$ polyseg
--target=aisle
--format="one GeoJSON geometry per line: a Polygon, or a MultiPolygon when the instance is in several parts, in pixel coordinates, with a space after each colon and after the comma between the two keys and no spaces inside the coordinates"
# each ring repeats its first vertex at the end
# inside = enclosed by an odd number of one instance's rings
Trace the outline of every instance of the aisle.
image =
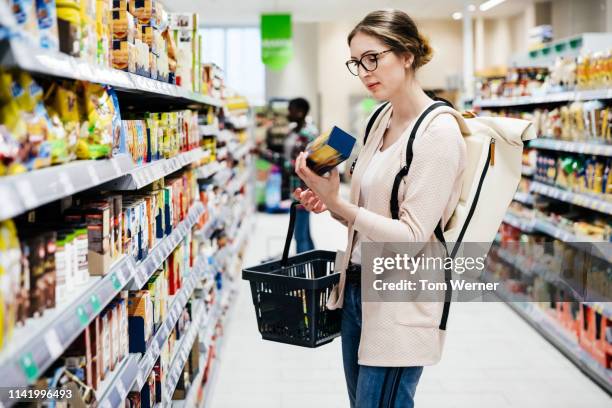
{"type": "MultiPolygon", "coordinates": [[[[453,304],[444,358],[440,364],[425,370],[417,391],[416,404],[418,408],[489,407],[545,408],[610,407],[611,400],[607,395],[510,309],[502,303],[470,304],[453,304]]],[[[216,386],[208,407],[213,408],[235,408],[239,407],[260,408],[344,408],[348,406],[342,369],[339,339],[317,350],[305,349],[261,340],[256,324],[249,286],[245,281],[232,314],[221,356],[216,386]]],[[[263,257],[274,255],[281,251],[288,216],[259,214],[244,264],[258,263],[263,257]]],[[[319,247],[330,249],[343,248],[346,241],[343,227],[327,215],[319,215],[311,220],[314,231],[314,240],[319,247]]]]}

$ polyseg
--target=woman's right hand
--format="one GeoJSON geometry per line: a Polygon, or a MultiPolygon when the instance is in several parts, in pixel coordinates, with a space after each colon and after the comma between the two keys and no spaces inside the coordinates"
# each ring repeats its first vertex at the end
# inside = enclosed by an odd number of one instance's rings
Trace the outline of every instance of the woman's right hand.
{"type": "Polygon", "coordinates": [[[304,190],[300,188],[296,188],[293,194],[295,199],[299,201],[303,205],[306,210],[316,213],[321,213],[327,211],[327,207],[320,199],[316,194],[309,189],[304,190]]]}

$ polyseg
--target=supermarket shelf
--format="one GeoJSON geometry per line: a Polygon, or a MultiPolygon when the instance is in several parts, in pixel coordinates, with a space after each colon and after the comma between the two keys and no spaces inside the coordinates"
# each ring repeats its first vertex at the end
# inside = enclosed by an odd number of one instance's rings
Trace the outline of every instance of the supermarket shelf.
{"type": "Polygon", "coordinates": [[[230,196],[235,194],[239,192],[242,188],[248,181],[252,174],[252,170],[251,169],[247,170],[244,170],[238,177],[234,178],[231,182],[227,187],[227,191],[230,196]]]}
{"type": "Polygon", "coordinates": [[[209,352],[207,348],[206,353],[200,357],[198,369],[198,373],[194,377],[191,383],[191,385],[184,400],[172,401],[172,408],[184,408],[195,407],[197,400],[199,391],[202,387],[201,386],[204,376],[206,360],[209,352]]]}
{"type": "Polygon", "coordinates": [[[108,183],[103,186],[114,190],[136,190],[141,188],[177,171],[187,165],[198,162],[204,158],[207,153],[199,147],[190,151],[184,152],[172,158],[155,161],[142,166],[136,167],[123,176],[108,183]]]}
{"type": "Polygon", "coordinates": [[[594,256],[599,258],[609,263],[612,263],[612,253],[610,250],[610,242],[605,242],[595,241],[587,237],[582,237],[575,235],[560,228],[550,221],[537,217],[536,216],[535,225],[536,230],[559,240],[567,243],[582,250],[590,252],[594,256]]]}
{"type": "Polygon", "coordinates": [[[219,133],[219,126],[214,124],[210,124],[212,125],[201,125],[199,126],[200,134],[206,136],[217,136],[219,133]]]}
{"type": "Polygon", "coordinates": [[[510,253],[508,250],[498,247],[497,250],[497,255],[506,263],[510,265],[526,276],[533,276],[534,273],[531,262],[525,257],[520,255],[510,253]]]}
{"type": "Polygon", "coordinates": [[[602,156],[612,157],[612,144],[608,144],[593,142],[564,141],[545,137],[540,137],[529,141],[529,147],[540,149],[569,152],[575,153],[590,154],[602,156]]]}
{"type": "Polygon", "coordinates": [[[247,142],[239,147],[236,151],[231,153],[232,157],[236,160],[240,160],[244,157],[249,153],[253,146],[251,142],[247,142]]]}
{"type": "Polygon", "coordinates": [[[210,314],[206,313],[204,303],[200,301],[193,315],[194,317],[187,332],[180,342],[180,345],[176,346],[176,350],[172,358],[162,393],[162,406],[169,406],[172,400],[172,396],[184,367],[189,356],[200,327],[206,325],[210,314]]]}
{"type": "Polygon", "coordinates": [[[521,174],[528,177],[533,176],[534,172],[535,174],[535,169],[532,167],[528,167],[530,166],[523,165],[521,169],[521,174]]]}
{"type": "Polygon", "coordinates": [[[602,89],[600,90],[588,90],[561,92],[532,96],[508,98],[484,99],[476,99],[473,104],[475,107],[486,108],[504,107],[542,104],[555,103],[584,100],[612,99],[612,89],[602,89]]]}
{"type": "Polygon", "coordinates": [[[535,229],[552,237],[564,242],[568,243],[572,243],[589,242],[589,239],[586,237],[582,238],[577,236],[558,227],[550,221],[540,218],[536,218],[535,223],[535,229]]]}
{"type": "Polygon", "coordinates": [[[186,218],[178,224],[170,234],[164,238],[151,250],[147,256],[138,266],[131,289],[138,290],[145,284],[156,270],[160,267],[163,262],[172,252],[191,230],[196,223],[198,219],[205,211],[204,205],[198,201],[192,205],[186,218]]]}
{"type": "Polygon", "coordinates": [[[143,387],[144,381],[149,375],[161,352],[163,346],[167,340],[174,327],[188,300],[191,296],[203,272],[205,265],[204,258],[199,258],[194,266],[193,271],[185,282],[179,293],[175,295],[172,304],[168,309],[166,318],[152,338],[148,346],[147,352],[143,355],[139,362],[139,371],[135,383],[131,389],[134,391],[138,391],[143,387]]]}
{"type": "Polygon", "coordinates": [[[577,301],[588,304],[600,313],[612,318],[612,303],[600,296],[594,296],[588,289],[578,287],[579,285],[552,272],[537,261],[532,261],[520,254],[511,253],[504,248],[498,247],[497,254],[503,261],[515,268],[525,276],[532,276],[536,274],[546,281],[560,288],[567,290],[577,301]],[[598,301],[588,300],[594,297],[598,297],[598,301]],[[585,289],[586,290],[586,300],[585,297],[585,289]]]}
{"type": "Polygon", "coordinates": [[[11,176],[0,177],[0,197],[3,197],[3,204],[0,208],[0,220],[8,219],[40,206],[76,193],[98,186],[119,190],[123,189],[127,190],[140,188],[185,166],[201,159],[204,154],[201,148],[183,153],[173,158],[160,160],[141,167],[136,165],[127,154],[121,154],[111,159],[97,160],[77,161],[11,176]]]}
{"type": "MultiPolygon", "coordinates": [[[[213,362],[211,373],[203,388],[203,398],[198,408],[203,408],[209,406],[219,371],[218,366],[217,368],[218,363],[213,362]]],[[[231,286],[230,288],[225,289],[221,300],[218,307],[216,315],[214,317],[215,324],[210,326],[213,330],[213,334],[217,324],[223,316],[224,309],[227,310],[225,317],[226,320],[231,318],[230,314],[232,310],[230,303],[234,290],[231,286]]],[[[220,355],[223,347],[223,343],[228,333],[226,328],[225,334],[218,339],[216,339],[216,353],[220,355]]],[[[212,335],[207,337],[212,339],[212,335]]]]}
{"type": "Polygon", "coordinates": [[[506,213],[503,218],[503,222],[516,228],[526,233],[533,233],[535,226],[535,220],[526,220],[520,217],[518,217],[510,213],[506,213]]]}
{"type": "Polygon", "coordinates": [[[533,205],[534,201],[534,196],[528,193],[520,192],[517,191],[512,199],[525,205],[533,205]]]}
{"type": "Polygon", "coordinates": [[[512,309],[542,335],[546,339],[565,355],[579,368],[610,394],[612,394],[612,370],[608,370],[603,367],[596,361],[584,350],[580,346],[575,338],[574,338],[542,311],[538,308],[537,304],[529,302],[518,302],[512,301],[510,296],[498,294],[512,309]]]}
{"type": "Polygon", "coordinates": [[[219,147],[221,148],[217,148],[216,154],[217,160],[221,161],[226,159],[228,154],[228,148],[226,147],[219,147]]]}
{"type": "Polygon", "coordinates": [[[132,278],[136,272],[132,257],[125,256],[111,266],[109,273],[102,278],[95,279],[88,289],[76,293],[71,300],[51,310],[46,310],[41,319],[29,319],[23,331],[16,332],[14,338],[20,341],[11,341],[3,352],[0,367],[0,378],[4,379],[4,387],[19,387],[34,383],[37,378],[61,355],[81,332],[94,318],[119,292],[132,278]]]}
{"type": "Polygon", "coordinates": [[[206,179],[211,177],[217,173],[217,172],[223,168],[223,167],[218,161],[214,161],[198,168],[196,171],[196,175],[198,179],[206,179]]]}
{"type": "Polygon", "coordinates": [[[119,365],[102,383],[99,387],[96,393],[96,398],[98,402],[98,407],[103,408],[109,408],[121,406],[128,394],[129,390],[131,390],[138,373],[138,364],[139,354],[128,354],[119,365]]]}
{"type": "Polygon", "coordinates": [[[586,194],[576,193],[535,181],[530,184],[530,191],[533,192],[544,195],[562,201],[600,212],[605,214],[612,215],[612,202],[608,202],[593,196],[586,194]]]}
{"type": "Polygon", "coordinates": [[[32,209],[67,196],[96,186],[126,174],[134,169],[135,165],[128,155],[119,155],[111,159],[95,161],[91,160],[85,161],[77,161],[11,176],[0,177],[0,195],[3,199],[3,204],[0,208],[0,219],[8,219],[32,209]]]}
{"type": "Polygon", "coordinates": [[[150,101],[154,98],[162,100],[169,100],[174,103],[189,104],[198,104],[218,107],[222,107],[222,101],[205,95],[193,92],[185,88],[115,69],[92,64],[84,60],[72,57],[60,52],[40,48],[34,46],[22,36],[15,35],[9,40],[3,41],[0,45],[3,57],[0,62],[2,66],[17,67],[30,72],[64,78],[88,81],[112,86],[126,93],[137,94],[138,98],[147,97],[150,101]]]}

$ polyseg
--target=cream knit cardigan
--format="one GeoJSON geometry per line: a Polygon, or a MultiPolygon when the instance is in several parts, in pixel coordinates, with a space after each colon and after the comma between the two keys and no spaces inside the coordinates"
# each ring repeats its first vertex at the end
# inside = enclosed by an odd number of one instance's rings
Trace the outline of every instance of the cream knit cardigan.
{"type": "MultiPolygon", "coordinates": [[[[461,131],[465,125],[449,113],[441,113],[433,119],[426,129],[419,129],[413,144],[413,158],[409,172],[400,185],[398,196],[401,202],[398,221],[391,218],[389,204],[393,181],[405,160],[407,140],[412,129],[408,128],[397,142],[402,144],[386,166],[382,164],[375,178],[380,181],[373,186],[359,209],[354,223],[348,224],[335,215],[331,215],[348,226],[348,245],[342,257],[340,282],[334,289],[327,304],[328,308],[334,309],[342,307],[344,295],[345,274],[357,233],[363,234],[374,242],[422,242],[435,241],[434,230],[441,218],[444,226],[458,203],[467,154],[461,131]]],[[[440,360],[446,331],[438,329],[444,304],[437,302],[362,302],[362,330],[358,356],[360,365],[394,367],[432,365],[440,360]]],[[[362,149],[351,181],[350,202],[357,205],[359,199],[361,180],[375,151],[379,148],[392,111],[390,105],[380,115],[371,132],[366,145],[362,149]]]]}

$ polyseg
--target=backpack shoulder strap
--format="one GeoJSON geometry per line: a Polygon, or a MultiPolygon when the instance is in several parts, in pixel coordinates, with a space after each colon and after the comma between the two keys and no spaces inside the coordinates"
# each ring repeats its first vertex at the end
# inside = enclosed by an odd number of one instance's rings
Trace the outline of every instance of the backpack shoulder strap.
{"type": "Polygon", "coordinates": [[[367,139],[372,128],[377,119],[380,114],[387,106],[390,102],[387,101],[378,106],[370,117],[367,124],[363,141],[363,145],[365,146],[367,139]]]}
{"type": "MultiPolygon", "coordinates": [[[[362,146],[365,146],[370,132],[377,119],[380,115],[383,110],[391,103],[387,101],[378,106],[370,116],[366,127],[365,134],[363,139],[362,146]]],[[[353,174],[358,158],[357,156],[353,162],[350,167],[349,174],[353,174]]]]}
{"type": "Polygon", "coordinates": [[[443,107],[448,106],[448,104],[442,101],[437,101],[432,104],[419,116],[412,129],[408,139],[406,151],[406,161],[404,165],[397,174],[394,180],[393,185],[390,202],[390,211],[393,219],[399,219],[399,210],[398,193],[400,184],[403,178],[408,174],[413,157],[413,143],[420,126],[424,119],[434,110],[443,107]]]}
{"type": "MultiPolygon", "coordinates": [[[[444,107],[453,107],[448,101],[442,100],[438,100],[431,105],[419,116],[412,129],[407,143],[406,154],[406,163],[397,174],[394,180],[390,202],[390,207],[392,218],[399,219],[399,205],[398,196],[399,186],[403,178],[408,174],[413,157],[413,143],[420,126],[426,117],[435,110],[444,107]]],[[[450,306],[452,295],[452,289],[449,283],[452,277],[450,268],[445,268],[445,281],[447,286],[441,319],[439,326],[439,330],[446,330],[447,323],[450,310],[450,306]]],[[[446,248],[446,242],[443,232],[441,219],[434,229],[434,233],[439,242],[446,248]]]]}

